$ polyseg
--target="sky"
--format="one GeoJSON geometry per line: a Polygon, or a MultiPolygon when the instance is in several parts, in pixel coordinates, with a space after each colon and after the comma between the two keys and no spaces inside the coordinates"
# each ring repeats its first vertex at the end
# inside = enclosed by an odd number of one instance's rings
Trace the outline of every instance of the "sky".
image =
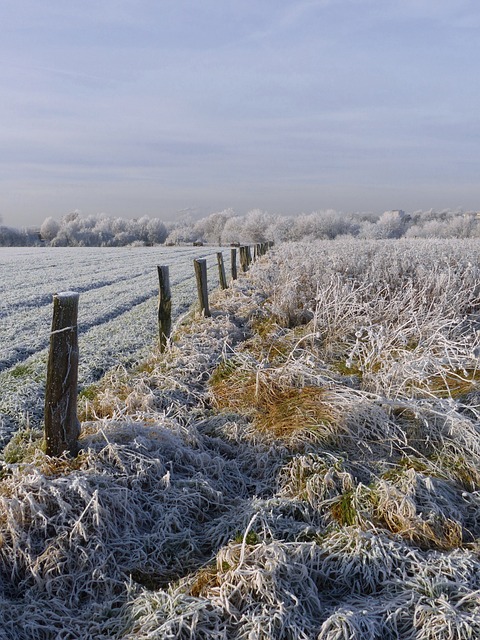
{"type": "Polygon", "coordinates": [[[331,208],[342,212],[455,208],[480,209],[480,84],[478,76],[480,56],[480,3],[476,0],[31,0],[2,0],[0,9],[0,214],[4,224],[14,226],[39,225],[48,216],[59,218],[71,210],[130,218],[145,215],[171,220],[187,211],[199,216],[231,207],[241,214],[254,208],[285,215],[331,208]]]}

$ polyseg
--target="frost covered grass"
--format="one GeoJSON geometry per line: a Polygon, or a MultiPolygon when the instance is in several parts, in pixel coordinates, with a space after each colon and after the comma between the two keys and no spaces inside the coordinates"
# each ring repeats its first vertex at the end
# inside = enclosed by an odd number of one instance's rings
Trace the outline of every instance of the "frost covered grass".
{"type": "Polygon", "coordinates": [[[83,395],[82,453],[75,460],[47,458],[27,435],[12,443],[0,484],[0,636],[13,640],[182,638],[346,640],[352,638],[463,639],[480,637],[480,450],[478,384],[480,270],[475,262],[480,246],[477,242],[352,242],[340,241],[279,246],[228,290],[214,294],[212,319],[190,314],[177,329],[166,354],[153,353],[133,371],[118,366],[83,395]]]}

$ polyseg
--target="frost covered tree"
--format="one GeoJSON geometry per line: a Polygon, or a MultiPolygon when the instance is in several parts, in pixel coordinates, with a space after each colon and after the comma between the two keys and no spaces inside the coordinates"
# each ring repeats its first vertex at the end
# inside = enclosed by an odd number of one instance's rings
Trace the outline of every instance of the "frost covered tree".
{"type": "Polygon", "coordinates": [[[40,228],[40,233],[43,240],[50,242],[55,238],[60,229],[60,223],[52,217],[49,217],[45,219],[40,228]]]}
{"type": "Polygon", "coordinates": [[[391,211],[387,211],[382,214],[376,224],[376,236],[374,237],[387,239],[390,238],[398,238],[402,237],[407,229],[407,224],[408,220],[404,212],[400,210],[393,210],[391,211]]]}
{"type": "Polygon", "coordinates": [[[467,213],[454,217],[448,224],[447,228],[448,234],[446,237],[463,238],[475,237],[478,232],[478,221],[474,214],[467,213]]]}
{"type": "Polygon", "coordinates": [[[292,240],[292,230],[294,227],[295,223],[293,218],[279,216],[274,218],[270,225],[266,228],[265,234],[268,240],[272,240],[276,242],[284,242],[292,240]]]}
{"type": "Polygon", "coordinates": [[[65,216],[58,222],[50,217],[45,220],[41,227],[42,237],[54,246],[123,246],[134,243],[154,244],[161,243],[165,240],[167,233],[165,224],[157,218],[151,219],[147,216],[137,219],[126,220],[128,219],[110,217],[105,214],[83,216],[78,212],[71,212],[65,216]]]}
{"type": "Polygon", "coordinates": [[[68,213],[63,216],[61,220],[62,225],[67,225],[71,222],[73,222],[78,219],[80,215],[81,215],[79,210],[75,210],[73,211],[68,213]]]}
{"type": "Polygon", "coordinates": [[[203,240],[211,244],[222,245],[222,233],[227,222],[235,216],[234,209],[226,209],[219,212],[215,212],[206,217],[201,219],[195,224],[194,229],[198,240],[203,240]]]}
{"type": "Polygon", "coordinates": [[[52,247],[64,247],[69,246],[69,238],[65,230],[61,228],[60,229],[56,236],[52,239],[51,243],[50,243],[52,247]]]}
{"type": "Polygon", "coordinates": [[[112,246],[115,234],[112,228],[112,220],[104,215],[100,215],[97,219],[94,229],[95,234],[96,234],[99,246],[112,246]]]}
{"type": "Polygon", "coordinates": [[[266,231],[272,222],[273,216],[259,209],[255,209],[248,212],[245,218],[245,234],[248,242],[259,243],[268,240],[266,236],[266,231]]]}
{"type": "Polygon", "coordinates": [[[137,241],[148,242],[148,231],[149,217],[145,215],[135,221],[135,225],[134,226],[136,239],[137,241]]]}
{"type": "Polygon", "coordinates": [[[6,226],[0,226],[0,246],[24,246],[32,243],[28,241],[28,237],[25,231],[21,231],[15,228],[6,226]]]}
{"type": "Polygon", "coordinates": [[[165,225],[159,218],[154,218],[149,220],[147,224],[147,242],[151,244],[160,244],[164,242],[167,236],[167,230],[165,225]]]}
{"type": "Polygon", "coordinates": [[[291,231],[291,239],[297,240],[304,239],[333,239],[339,236],[349,235],[354,236],[358,235],[360,228],[360,221],[352,215],[345,214],[329,209],[301,215],[295,218],[291,231]]]}
{"type": "Polygon", "coordinates": [[[245,220],[244,216],[237,215],[228,219],[223,227],[221,239],[221,244],[241,243],[245,242],[245,220]]]}
{"type": "Polygon", "coordinates": [[[193,227],[188,225],[184,225],[175,228],[171,230],[166,239],[164,244],[178,244],[195,241],[196,236],[193,227]]]}

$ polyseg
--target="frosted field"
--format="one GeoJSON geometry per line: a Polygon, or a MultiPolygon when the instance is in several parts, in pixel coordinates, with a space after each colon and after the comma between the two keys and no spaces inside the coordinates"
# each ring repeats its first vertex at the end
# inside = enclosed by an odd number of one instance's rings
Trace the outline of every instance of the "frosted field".
{"type": "MultiPolygon", "coordinates": [[[[127,365],[137,360],[145,349],[150,350],[157,334],[156,308],[158,297],[158,281],[156,265],[169,264],[174,319],[187,309],[197,296],[192,259],[207,256],[210,288],[218,287],[217,247],[134,247],[128,248],[1,248],[0,253],[1,280],[0,285],[0,445],[12,431],[27,424],[37,425],[42,415],[43,388],[52,314],[52,293],[71,290],[80,292],[79,318],[80,385],[85,386],[97,380],[106,371],[115,365],[127,365]]],[[[230,251],[224,249],[224,259],[228,270],[230,251]]]]}
{"type": "Polygon", "coordinates": [[[165,354],[152,353],[134,370],[113,369],[94,387],[81,417],[80,454],[74,459],[47,458],[39,448],[41,434],[18,433],[6,447],[0,469],[0,640],[472,640],[480,637],[480,243],[476,241],[359,241],[344,240],[278,246],[229,288],[211,295],[212,318],[190,317],[178,326],[175,339],[165,354]]]}

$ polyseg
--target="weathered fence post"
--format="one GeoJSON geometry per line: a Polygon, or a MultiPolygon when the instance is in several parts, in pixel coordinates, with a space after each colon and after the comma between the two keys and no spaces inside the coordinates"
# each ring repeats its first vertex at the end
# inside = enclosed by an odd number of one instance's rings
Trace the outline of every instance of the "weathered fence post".
{"type": "Polygon", "coordinates": [[[247,247],[245,245],[241,245],[243,246],[240,246],[240,265],[243,272],[247,272],[248,266],[247,247]]]}
{"type": "Polygon", "coordinates": [[[217,252],[217,258],[219,273],[219,280],[221,289],[227,289],[227,283],[223,258],[223,253],[221,252],[217,252]]]}
{"type": "Polygon", "coordinates": [[[201,313],[206,317],[210,317],[211,315],[209,308],[208,299],[207,270],[206,259],[194,259],[194,265],[197,285],[197,289],[201,313]]]}
{"type": "Polygon", "coordinates": [[[246,253],[247,269],[252,263],[252,256],[251,249],[249,245],[247,245],[245,249],[246,253]]]}
{"type": "Polygon", "coordinates": [[[231,275],[233,280],[237,280],[237,264],[236,257],[237,255],[236,248],[231,248],[231,275]]]}
{"type": "Polygon", "coordinates": [[[167,342],[170,336],[172,323],[171,312],[172,307],[169,274],[169,266],[157,266],[159,282],[158,318],[159,330],[159,339],[160,351],[164,353],[167,342]]]}
{"type": "Polygon", "coordinates": [[[45,432],[46,453],[50,456],[59,456],[66,452],[75,457],[78,451],[78,437],[80,433],[80,425],[77,414],[78,360],[79,362],[77,321],[79,293],[69,291],[53,295],[53,315],[46,383],[45,402],[45,432]]]}

